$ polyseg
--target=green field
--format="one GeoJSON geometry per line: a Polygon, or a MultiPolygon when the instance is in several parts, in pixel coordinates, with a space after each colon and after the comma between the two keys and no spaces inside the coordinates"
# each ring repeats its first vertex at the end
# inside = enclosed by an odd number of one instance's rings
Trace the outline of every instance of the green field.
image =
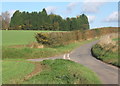
{"type": "Polygon", "coordinates": [[[35,65],[34,64],[23,61],[14,61],[10,60],[12,61],[8,60],[4,60],[2,63],[2,83],[5,84],[14,84],[22,82],[21,81],[21,79],[23,79],[25,75],[29,74],[30,73],[34,70],[35,65]]]}
{"type": "MultiPolygon", "coordinates": [[[[2,83],[5,84],[21,84],[19,83],[29,84],[46,83],[44,84],[53,83],[51,84],[57,83],[62,84],[62,83],[66,84],[75,83],[85,83],[83,84],[90,83],[100,83],[99,79],[97,77],[92,71],[85,67],[81,65],[71,61],[65,60],[57,60],[51,61],[53,60],[44,61],[38,64],[42,64],[44,69],[42,69],[42,72],[30,79],[28,80],[22,81],[20,81],[24,79],[24,76],[28,75],[30,73],[35,69],[35,65],[33,63],[26,61],[26,59],[31,58],[41,58],[53,56],[58,55],[72,51],[75,48],[83,44],[96,40],[96,39],[91,40],[87,41],[79,42],[72,43],[68,45],[51,48],[46,47],[44,48],[32,48],[24,46],[25,47],[18,47],[14,48],[11,46],[18,45],[25,45],[35,41],[35,37],[34,37],[36,32],[42,32],[40,31],[14,31],[10,30],[12,31],[3,31],[2,40],[3,44],[2,55],[3,59],[2,64],[3,69],[2,72],[3,79],[2,83]]],[[[45,32],[49,32],[47,31],[42,31],[45,32]]]]}
{"type": "Polygon", "coordinates": [[[24,31],[20,30],[13,30],[5,31],[6,30],[2,31],[2,44],[3,46],[14,45],[21,45],[26,44],[37,41],[35,39],[35,34],[38,32],[57,32],[55,31],[39,31],[25,30],[24,31]]]}

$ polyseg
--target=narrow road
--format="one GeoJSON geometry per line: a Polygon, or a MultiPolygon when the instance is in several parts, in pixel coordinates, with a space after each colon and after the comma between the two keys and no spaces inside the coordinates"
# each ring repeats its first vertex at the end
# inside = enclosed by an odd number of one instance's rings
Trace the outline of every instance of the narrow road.
{"type": "MultiPolygon", "coordinates": [[[[118,84],[118,68],[114,66],[107,64],[101,61],[96,59],[96,58],[92,56],[91,51],[91,47],[99,41],[96,41],[83,45],[76,49],[72,51],[69,55],[70,59],[83,65],[89,68],[95,72],[99,77],[103,84],[118,84]]],[[[39,59],[29,59],[27,60],[34,61],[40,61],[48,59],[53,59],[64,58],[65,55],[60,55],[62,56],[54,57],[39,59]]]]}

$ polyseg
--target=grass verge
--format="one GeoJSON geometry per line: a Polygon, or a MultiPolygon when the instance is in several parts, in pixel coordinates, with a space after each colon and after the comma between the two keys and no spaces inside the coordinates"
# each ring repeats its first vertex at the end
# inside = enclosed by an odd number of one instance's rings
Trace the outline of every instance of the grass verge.
{"type": "Polygon", "coordinates": [[[40,63],[40,65],[41,63],[44,67],[43,71],[38,74],[39,75],[34,76],[30,79],[24,82],[23,84],[98,84],[102,83],[100,81],[94,72],[93,72],[89,69],[79,64],[69,60],[57,59],[55,60],[45,60],[40,63]]]}
{"type": "Polygon", "coordinates": [[[110,50],[106,50],[99,45],[97,44],[93,46],[92,51],[93,55],[97,58],[107,63],[120,67],[120,64],[118,60],[119,59],[118,55],[119,57],[118,53],[119,54],[117,50],[117,52],[113,52],[110,50]]]}
{"type": "Polygon", "coordinates": [[[8,58],[18,58],[23,59],[38,58],[51,57],[57,55],[64,54],[62,53],[67,53],[71,51],[75,48],[83,44],[85,44],[93,41],[97,39],[92,39],[94,40],[87,40],[85,41],[72,43],[68,45],[62,46],[51,48],[46,48],[48,47],[44,48],[30,48],[26,47],[16,48],[12,48],[7,46],[3,46],[2,55],[3,59],[8,58]]]}

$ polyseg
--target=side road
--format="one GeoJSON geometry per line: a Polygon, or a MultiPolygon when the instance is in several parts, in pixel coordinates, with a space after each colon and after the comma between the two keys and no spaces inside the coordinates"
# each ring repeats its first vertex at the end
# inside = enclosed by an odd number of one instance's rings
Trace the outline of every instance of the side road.
{"type": "Polygon", "coordinates": [[[56,59],[61,58],[65,59],[67,57],[69,59],[79,63],[89,68],[95,72],[96,72],[96,73],[99,77],[103,84],[118,84],[118,68],[111,65],[105,63],[101,61],[96,59],[96,58],[92,56],[91,51],[92,46],[98,42],[98,40],[84,45],[83,45],[76,49],[71,52],[70,54],[58,56],[58,57],[43,58],[37,59],[27,59],[30,61],[41,61],[49,59],[56,59]]]}

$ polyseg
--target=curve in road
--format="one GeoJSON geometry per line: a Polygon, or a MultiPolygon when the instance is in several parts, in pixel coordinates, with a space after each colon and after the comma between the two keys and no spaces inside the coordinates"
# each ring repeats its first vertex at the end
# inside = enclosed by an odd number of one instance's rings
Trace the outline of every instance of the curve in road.
{"type": "Polygon", "coordinates": [[[61,58],[65,59],[65,56],[69,56],[69,59],[81,64],[89,68],[95,72],[99,77],[103,84],[118,84],[118,68],[114,66],[107,64],[99,60],[98,60],[92,56],[91,51],[92,46],[98,42],[98,40],[87,44],[85,44],[83,45],[78,48],[77,48],[70,53],[70,54],[58,56],[56,57],[45,58],[33,59],[27,59],[30,61],[41,61],[49,59],[56,59],[61,58]]]}

